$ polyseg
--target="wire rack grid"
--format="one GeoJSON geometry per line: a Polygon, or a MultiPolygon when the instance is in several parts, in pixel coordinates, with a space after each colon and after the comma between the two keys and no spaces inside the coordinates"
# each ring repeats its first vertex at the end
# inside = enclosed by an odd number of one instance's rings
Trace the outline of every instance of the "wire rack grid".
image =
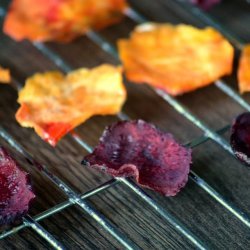
{"type": "MultiPolygon", "coordinates": [[[[50,245],[56,249],[64,249],[64,246],[58,240],[39,224],[39,221],[59,212],[70,206],[75,204],[79,206],[92,217],[125,248],[128,249],[138,249],[139,247],[130,240],[127,236],[120,233],[118,229],[111,225],[109,221],[89,204],[86,200],[87,198],[105,190],[119,183],[123,183],[151,206],[158,213],[164,218],[181,234],[191,241],[198,249],[207,249],[206,245],[184,225],[175,217],[163,208],[139,187],[135,183],[128,179],[120,178],[112,179],[89,191],[83,194],[76,193],[70,186],[54,175],[43,165],[37,162],[30,153],[25,150],[7,131],[0,127],[0,136],[5,140],[16,150],[29,160],[32,166],[42,169],[42,173],[46,176],[68,196],[68,200],[49,209],[39,214],[33,218],[29,215],[25,216],[21,225],[4,232],[0,235],[0,239],[13,234],[26,227],[30,227],[38,234],[46,240],[50,245]]],[[[200,145],[211,139],[232,155],[232,151],[228,143],[220,136],[230,127],[229,125],[217,131],[212,130],[185,107],[174,98],[162,91],[155,89],[156,93],[169,103],[172,107],[204,132],[204,136],[192,140],[187,146],[195,147],[200,145]]],[[[204,180],[198,176],[195,172],[191,171],[189,177],[193,181],[232,214],[248,227],[250,227],[250,218],[228,201],[204,180]]],[[[35,43],[34,46],[46,56],[55,64],[65,72],[72,70],[72,67],[65,62],[64,59],[43,44],[35,43]]],[[[119,60],[116,49],[97,32],[91,31],[86,35],[102,49],[119,60]]],[[[222,80],[218,80],[215,84],[221,90],[228,95],[245,109],[250,111],[250,105],[222,80]]],[[[137,23],[148,21],[134,9],[129,8],[125,14],[137,23]]],[[[76,135],[71,135],[76,142],[89,152],[93,150],[83,139],[76,135]]],[[[200,11],[190,8],[194,15],[198,13],[207,21],[207,17],[200,11]]],[[[130,118],[126,114],[121,113],[117,116],[122,120],[130,118]]],[[[18,90],[21,86],[17,79],[12,82],[18,90]]],[[[5,13],[5,9],[0,9],[2,18],[5,13]]],[[[234,36],[234,41],[240,42],[234,36]]],[[[233,36],[228,36],[229,39],[233,36]]]]}

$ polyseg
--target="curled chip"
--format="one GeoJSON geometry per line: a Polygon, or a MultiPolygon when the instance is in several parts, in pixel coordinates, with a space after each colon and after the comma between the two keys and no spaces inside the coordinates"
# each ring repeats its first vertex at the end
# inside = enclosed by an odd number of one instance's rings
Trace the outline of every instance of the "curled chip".
{"type": "Polygon", "coordinates": [[[106,128],[102,136],[98,145],[91,154],[84,157],[83,164],[105,171],[115,177],[135,177],[137,182],[142,186],[156,191],[168,196],[175,196],[187,182],[191,161],[191,150],[180,145],[176,142],[171,134],[165,133],[157,129],[152,125],[141,120],[135,121],[121,121],[106,128]]]}
{"type": "Polygon", "coordinates": [[[129,39],[121,39],[118,41],[119,53],[125,69],[125,73],[128,79],[137,83],[147,83],[153,86],[164,90],[172,95],[178,95],[208,85],[222,76],[226,74],[230,74],[232,70],[233,55],[234,53],[233,48],[228,41],[223,38],[222,35],[212,28],[199,29],[188,25],[179,25],[175,26],[168,24],[147,23],[137,26],[132,33],[129,39]]]}
{"type": "Polygon", "coordinates": [[[17,163],[6,151],[3,147],[0,147],[0,225],[12,223],[14,221],[20,218],[28,212],[30,203],[35,197],[33,192],[29,181],[28,174],[20,169],[17,163]]]}
{"type": "Polygon", "coordinates": [[[5,68],[0,67],[0,83],[10,83],[11,80],[10,73],[8,69],[3,69],[5,68]]]}
{"type": "Polygon", "coordinates": [[[249,91],[250,91],[250,44],[249,44],[244,47],[242,52],[241,54],[238,71],[238,77],[239,89],[241,93],[243,93],[249,91]]]}
{"type": "Polygon", "coordinates": [[[231,141],[231,146],[237,158],[249,166],[250,166],[250,112],[245,112],[238,116],[235,120],[232,126],[231,132],[230,143],[231,141]]]}
{"type": "Polygon", "coordinates": [[[47,0],[13,0],[4,23],[4,32],[16,40],[28,39],[34,41],[57,41],[66,42],[71,40],[76,37],[85,33],[92,28],[99,29],[120,21],[127,6],[125,0],[47,0]]]}
{"type": "Polygon", "coordinates": [[[106,64],[89,70],[84,68],[73,71],[65,76],[59,72],[54,72],[40,73],[36,74],[27,80],[25,86],[19,93],[18,103],[22,104],[16,114],[17,121],[24,127],[33,127],[39,136],[52,145],[55,146],[58,140],[64,136],[68,132],[94,115],[98,115],[115,114],[119,112],[126,98],[126,92],[122,82],[121,68],[106,64]]]}

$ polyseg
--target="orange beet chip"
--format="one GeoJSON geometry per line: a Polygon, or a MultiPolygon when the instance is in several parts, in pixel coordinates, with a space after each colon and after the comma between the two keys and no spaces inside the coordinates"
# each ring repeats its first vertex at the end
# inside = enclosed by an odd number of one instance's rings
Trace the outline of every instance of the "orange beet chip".
{"type": "Polygon", "coordinates": [[[18,103],[22,104],[16,114],[17,121],[24,127],[33,127],[40,137],[54,146],[65,134],[94,115],[98,115],[115,114],[119,112],[126,98],[126,92],[122,82],[121,68],[105,64],[98,67],[91,69],[84,68],[73,71],[65,76],[59,72],[53,72],[39,73],[27,79],[24,87],[19,93],[18,103]]]}
{"type": "Polygon", "coordinates": [[[126,1],[124,0],[13,0],[10,6],[10,8],[4,23],[4,32],[16,40],[28,39],[34,41],[59,41],[66,42],[71,40],[76,37],[85,33],[91,28],[99,29],[120,21],[123,16],[123,13],[127,6],[126,1]]]}
{"type": "Polygon", "coordinates": [[[241,93],[243,93],[249,91],[250,91],[250,43],[243,48],[240,59],[238,71],[238,77],[239,89],[241,93]]]}
{"type": "Polygon", "coordinates": [[[0,66],[0,83],[10,83],[11,79],[9,70],[7,69],[1,68],[0,66]]]}
{"type": "Polygon", "coordinates": [[[121,39],[118,41],[119,53],[125,69],[125,73],[128,79],[137,83],[147,83],[157,88],[160,88],[172,95],[178,95],[186,92],[191,91],[209,84],[226,74],[230,74],[232,70],[232,65],[234,52],[232,47],[229,42],[222,37],[222,35],[212,28],[199,29],[191,26],[182,24],[177,26],[166,24],[147,23],[137,26],[132,33],[129,39],[121,39]]]}

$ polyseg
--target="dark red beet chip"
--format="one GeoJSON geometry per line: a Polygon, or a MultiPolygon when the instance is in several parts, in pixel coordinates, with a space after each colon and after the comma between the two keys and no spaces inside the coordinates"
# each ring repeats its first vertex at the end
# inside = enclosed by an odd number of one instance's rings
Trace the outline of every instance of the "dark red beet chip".
{"type": "Polygon", "coordinates": [[[20,169],[17,163],[6,151],[3,147],[0,147],[0,225],[7,224],[11,223],[22,216],[26,214],[29,208],[30,201],[36,197],[33,192],[29,181],[28,174],[20,169]]]}
{"type": "Polygon", "coordinates": [[[105,171],[115,177],[135,177],[137,181],[141,186],[149,188],[159,192],[167,196],[174,196],[186,184],[190,167],[191,159],[191,150],[180,145],[176,142],[171,134],[165,133],[159,130],[152,125],[141,120],[135,121],[124,121],[116,123],[106,128],[97,146],[92,153],[84,157],[83,164],[105,171]]]}
{"type": "Polygon", "coordinates": [[[220,2],[220,0],[190,0],[190,2],[194,4],[199,6],[201,8],[205,10],[208,10],[209,9],[220,2]]]}
{"type": "Polygon", "coordinates": [[[230,140],[231,142],[231,146],[237,158],[248,165],[250,165],[250,112],[245,112],[238,116],[235,120],[232,127],[231,132],[231,136],[230,140]]]}

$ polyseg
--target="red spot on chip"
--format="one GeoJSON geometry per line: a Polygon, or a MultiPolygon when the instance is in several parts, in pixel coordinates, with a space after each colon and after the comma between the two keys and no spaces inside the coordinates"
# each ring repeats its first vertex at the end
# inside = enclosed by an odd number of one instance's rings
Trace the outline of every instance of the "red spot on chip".
{"type": "Polygon", "coordinates": [[[177,143],[171,134],[162,132],[152,125],[141,120],[135,121],[124,121],[116,123],[106,128],[97,146],[92,153],[84,157],[83,163],[87,165],[104,171],[115,177],[135,177],[136,181],[142,186],[156,191],[168,196],[175,196],[187,182],[191,161],[191,150],[184,147],[177,143]]]}
{"type": "Polygon", "coordinates": [[[29,181],[28,174],[20,169],[17,163],[6,151],[3,147],[0,147],[0,225],[12,223],[15,220],[20,218],[28,212],[30,202],[36,197],[33,192],[29,181]]]}

